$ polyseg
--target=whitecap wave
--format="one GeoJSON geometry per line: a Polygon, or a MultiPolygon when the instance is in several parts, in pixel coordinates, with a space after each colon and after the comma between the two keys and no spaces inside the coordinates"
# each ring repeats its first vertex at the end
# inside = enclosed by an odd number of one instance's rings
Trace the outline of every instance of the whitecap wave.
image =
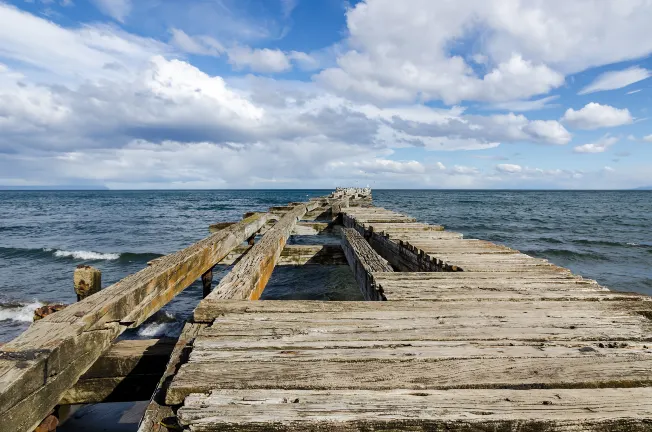
{"type": "Polygon", "coordinates": [[[36,301],[28,304],[15,303],[17,304],[0,304],[0,321],[10,320],[22,322],[32,322],[33,320],[35,310],[45,305],[40,302],[36,301]]]}
{"type": "Polygon", "coordinates": [[[155,323],[143,324],[139,329],[137,333],[140,337],[152,338],[171,337],[175,337],[179,335],[182,327],[182,323],[176,322],[168,322],[166,323],[155,323]]]}
{"type": "MultiPolygon", "coordinates": [[[[55,250],[53,256],[62,258],[69,257],[74,259],[85,260],[116,260],[120,258],[120,253],[102,253],[90,251],[85,251],[81,250],[77,251],[55,250]]],[[[52,252],[52,249],[43,249],[47,252],[52,252]]]]}
{"type": "Polygon", "coordinates": [[[138,336],[150,338],[173,337],[178,337],[181,332],[183,324],[179,319],[169,312],[165,311],[158,311],[146,322],[139,327],[137,332],[138,336]]]}

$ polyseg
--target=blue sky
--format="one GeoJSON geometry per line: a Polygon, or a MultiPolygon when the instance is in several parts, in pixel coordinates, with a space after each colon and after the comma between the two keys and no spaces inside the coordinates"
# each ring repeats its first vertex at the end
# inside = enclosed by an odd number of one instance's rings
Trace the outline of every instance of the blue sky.
{"type": "Polygon", "coordinates": [[[652,186],[652,0],[459,0],[454,2],[423,0],[137,0],[0,0],[0,185],[98,185],[117,189],[150,188],[307,188],[352,185],[391,188],[536,188],[613,189],[652,186]]]}

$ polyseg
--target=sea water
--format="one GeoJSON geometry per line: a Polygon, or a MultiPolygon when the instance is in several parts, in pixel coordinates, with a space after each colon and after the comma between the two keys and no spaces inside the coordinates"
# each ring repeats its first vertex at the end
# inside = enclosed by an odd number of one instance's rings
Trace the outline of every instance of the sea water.
{"type": "MultiPolygon", "coordinates": [[[[76,301],[72,283],[74,268],[80,263],[100,268],[104,287],[143,268],[154,258],[177,251],[207,236],[209,224],[222,221],[237,221],[247,211],[263,211],[269,208],[328,194],[328,190],[230,191],[0,191],[0,343],[12,339],[29,325],[35,308],[45,303],[71,303],[76,301]]],[[[423,222],[444,225],[447,229],[463,233],[468,238],[478,238],[513,247],[533,256],[544,258],[615,290],[652,294],[652,191],[505,191],[373,190],[374,204],[411,215],[423,222]]],[[[278,266],[263,296],[266,299],[356,300],[361,298],[348,267],[332,266],[309,271],[278,266]]],[[[178,334],[182,323],[201,298],[202,287],[196,282],[130,337],[151,337],[178,334]]],[[[338,242],[338,238],[297,236],[290,239],[289,244],[329,243],[338,242]]],[[[220,266],[214,274],[217,282],[229,269],[220,266]]]]}

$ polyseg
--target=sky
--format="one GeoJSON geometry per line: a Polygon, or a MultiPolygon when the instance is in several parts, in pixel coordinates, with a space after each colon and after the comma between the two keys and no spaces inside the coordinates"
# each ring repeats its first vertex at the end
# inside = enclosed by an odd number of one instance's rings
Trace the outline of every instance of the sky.
{"type": "Polygon", "coordinates": [[[123,189],[331,188],[338,186],[370,186],[374,188],[571,189],[620,189],[652,185],[652,0],[53,0],[0,0],[0,186],[96,186],[123,189]]]}

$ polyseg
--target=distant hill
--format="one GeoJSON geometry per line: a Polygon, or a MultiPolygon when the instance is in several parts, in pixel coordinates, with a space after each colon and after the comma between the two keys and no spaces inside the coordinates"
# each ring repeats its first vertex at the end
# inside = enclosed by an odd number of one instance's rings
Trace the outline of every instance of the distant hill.
{"type": "Polygon", "coordinates": [[[4,186],[0,185],[0,190],[8,191],[46,191],[69,190],[110,190],[104,186],[90,186],[70,185],[48,186],[4,186]]]}
{"type": "Polygon", "coordinates": [[[652,190],[652,186],[646,186],[644,187],[640,187],[633,190],[652,190]]]}

